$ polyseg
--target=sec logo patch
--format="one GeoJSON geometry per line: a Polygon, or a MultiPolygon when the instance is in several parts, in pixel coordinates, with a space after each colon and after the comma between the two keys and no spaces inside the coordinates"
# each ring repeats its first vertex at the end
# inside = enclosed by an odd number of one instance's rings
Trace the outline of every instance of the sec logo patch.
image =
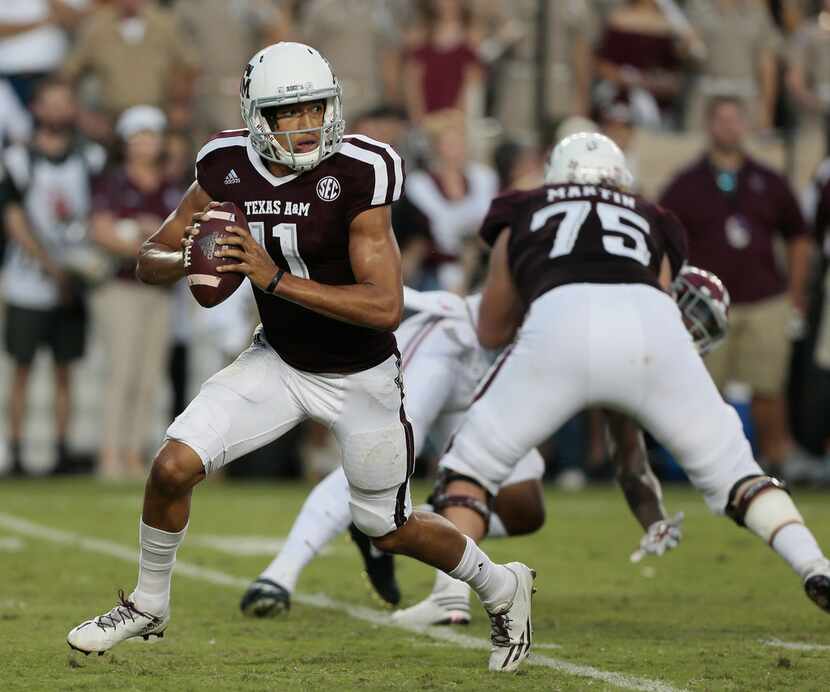
{"type": "Polygon", "coordinates": [[[332,176],[325,176],[317,182],[316,191],[318,196],[321,200],[330,202],[335,200],[340,196],[341,188],[339,181],[332,176]]]}

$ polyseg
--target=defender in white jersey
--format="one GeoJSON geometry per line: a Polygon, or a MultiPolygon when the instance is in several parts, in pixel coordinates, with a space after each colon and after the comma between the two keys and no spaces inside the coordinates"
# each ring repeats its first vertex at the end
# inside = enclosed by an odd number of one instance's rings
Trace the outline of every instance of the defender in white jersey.
{"type": "MultiPolygon", "coordinates": [[[[603,135],[582,133],[564,139],[553,151],[546,172],[546,185],[529,193],[496,199],[481,232],[493,247],[477,333],[482,344],[491,348],[514,342],[491,371],[477,401],[471,407],[440,464],[453,473],[452,491],[478,502],[497,492],[518,459],[584,406],[600,404],[633,416],[672,452],[714,513],[723,513],[767,542],[798,574],[810,599],[830,613],[830,565],[781,482],[764,474],[753,457],[736,412],[722,400],[684,328],[678,308],[663,290],[684,261],[685,233],[676,220],[664,210],[625,192],[631,180],[621,151],[603,135]],[[505,402],[522,401],[522,405],[505,409],[505,402]]],[[[468,537],[483,538],[485,522],[472,510],[455,506],[447,515],[468,537]]]]}

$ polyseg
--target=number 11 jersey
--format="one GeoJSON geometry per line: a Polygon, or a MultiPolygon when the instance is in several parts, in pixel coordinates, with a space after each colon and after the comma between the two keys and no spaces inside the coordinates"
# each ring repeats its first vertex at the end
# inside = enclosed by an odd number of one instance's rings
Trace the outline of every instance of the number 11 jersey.
{"type": "MultiPolygon", "coordinates": [[[[337,152],[308,172],[278,177],[272,174],[250,143],[247,130],[233,130],[220,133],[206,143],[197,156],[196,177],[200,186],[214,201],[232,201],[244,211],[252,235],[268,252],[279,267],[297,276],[332,285],[356,284],[349,257],[349,227],[355,217],[370,208],[389,205],[401,196],[404,180],[403,161],[389,145],[358,135],[346,136],[337,152]]],[[[396,350],[394,335],[332,319],[278,297],[253,290],[267,341],[289,365],[304,371],[343,373],[365,370],[387,360],[396,350]]]]}
{"type": "Polygon", "coordinates": [[[517,289],[526,305],[545,293],[561,285],[576,283],[643,283],[660,288],[658,277],[663,257],[667,256],[674,277],[687,257],[686,231],[672,213],[636,195],[625,193],[612,187],[596,185],[558,184],[544,186],[533,190],[509,193],[495,199],[481,228],[481,236],[488,245],[494,245],[503,229],[509,226],[511,231],[508,247],[509,267],[517,289]]]}

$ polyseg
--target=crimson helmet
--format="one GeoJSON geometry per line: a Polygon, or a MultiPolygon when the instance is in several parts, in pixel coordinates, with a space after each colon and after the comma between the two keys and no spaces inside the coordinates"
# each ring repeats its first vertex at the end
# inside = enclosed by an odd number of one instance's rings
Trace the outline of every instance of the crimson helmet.
{"type": "Polygon", "coordinates": [[[729,293],[719,278],[712,273],[694,266],[684,265],[672,284],[672,293],[681,312],[684,323],[701,355],[705,354],[719,344],[725,336],[728,328],[728,311],[730,303],[729,293]]]}

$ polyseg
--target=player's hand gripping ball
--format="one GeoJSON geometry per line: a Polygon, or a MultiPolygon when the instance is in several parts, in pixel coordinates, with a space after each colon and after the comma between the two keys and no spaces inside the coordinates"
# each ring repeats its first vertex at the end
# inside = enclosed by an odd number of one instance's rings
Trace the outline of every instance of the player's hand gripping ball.
{"type": "Polygon", "coordinates": [[[233,258],[221,256],[218,252],[223,246],[216,241],[227,234],[226,226],[235,226],[248,230],[247,222],[242,211],[233,202],[213,203],[202,212],[194,215],[193,226],[188,227],[188,233],[183,240],[184,256],[184,266],[188,285],[197,302],[204,307],[213,307],[228,298],[239,286],[245,277],[242,272],[218,272],[218,266],[237,263],[233,258]]]}

